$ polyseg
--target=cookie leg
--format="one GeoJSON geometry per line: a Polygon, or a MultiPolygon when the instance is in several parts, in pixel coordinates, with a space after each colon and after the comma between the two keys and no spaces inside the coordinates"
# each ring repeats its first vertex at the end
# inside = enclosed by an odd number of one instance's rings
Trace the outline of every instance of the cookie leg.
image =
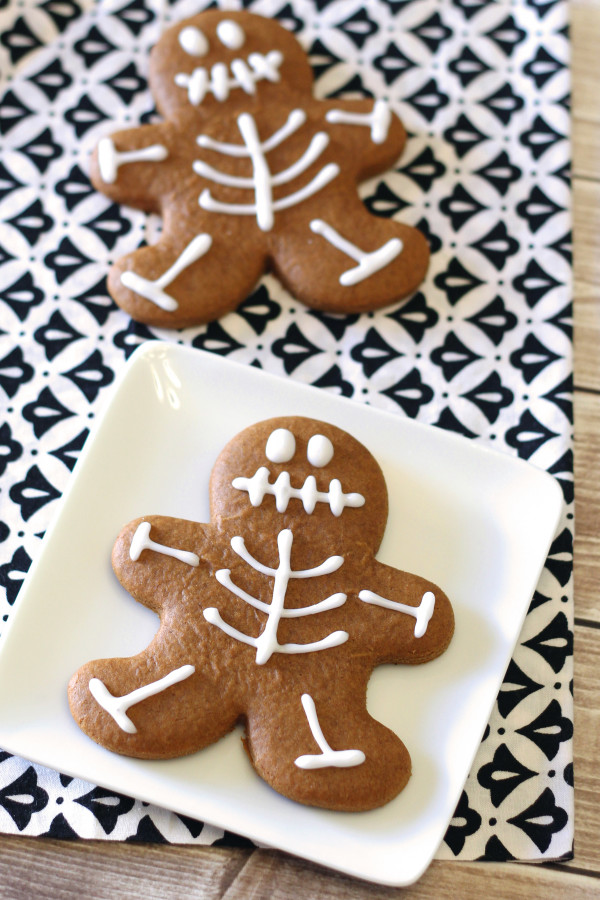
{"type": "Polygon", "coordinates": [[[261,709],[249,716],[247,730],[247,747],[256,772],[280,793],[303,804],[343,811],[360,811],[378,807],[389,801],[401,791],[410,777],[411,766],[408,751],[396,735],[369,715],[364,704],[357,704],[356,697],[314,696],[307,691],[273,699],[267,710],[261,709]]]}
{"type": "Polygon", "coordinates": [[[119,260],[110,271],[108,283],[110,294],[135,320],[160,327],[177,328],[210,321],[233,309],[250,293],[264,269],[264,257],[255,246],[248,248],[233,241],[228,247],[214,230],[205,229],[194,233],[186,229],[177,234],[174,224],[157,244],[141,248],[119,260]]]}
{"type": "Polygon", "coordinates": [[[418,230],[394,221],[370,215],[362,204],[358,204],[342,216],[336,205],[324,206],[319,215],[310,219],[303,233],[299,229],[294,231],[294,240],[278,250],[274,263],[279,276],[289,289],[309,306],[334,312],[360,312],[381,307],[406,297],[416,289],[425,276],[429,258],[429,249],[425,238],[418,230]]]}
{"type": "Polygon", "coordinates": [[[69,685],[69,701],[72,713],[78,725],[93,740],[112,751],[138,758],[166,758],[186,755],[211,744],[233,728],[238,716],[236,707],[227,703],[225,685],[215,686],[203,671],[199,671],[190,663],[165,654],[158,662],[150,652],[134,658],[101,660],[85,664],[73,677],[69,685]]]}

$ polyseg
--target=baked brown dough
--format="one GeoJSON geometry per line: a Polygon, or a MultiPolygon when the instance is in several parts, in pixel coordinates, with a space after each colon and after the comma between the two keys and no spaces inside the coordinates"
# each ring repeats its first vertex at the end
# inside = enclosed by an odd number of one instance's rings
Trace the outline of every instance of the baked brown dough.
{"type": "Polygon", "coordinates": [[[152,325],[175,328],[210,321],[235,308],[249,294],[264,271],[271,268],[295,297],[315,309],[349,313],[377,309],[409,295],[421,282],[428,266],[429,250],[425,237],[413,227],[368,213],[358,194],[357,183],[394,165],[405,144],[405,129],[383,100],[315,100],[312,95],[312,73],[307,56],[295,38],[276,21],[245,12],[207,10],[167,30],[150,55],[150,86],[164,122],[128,129],[101,140],[91,162],[92,183],[114,201],[160,213],[163,219],[162,237],[156,245],[140,247],[118,261],[109,274],[108,286],[113,298],[135,319],[152,325]]]}
{"type": "Polygon", "coordinates": [[[427,580],[380,563],[375,558],[386,524],[388,495],[381,469],[369,451],[356,439],[335,426],[308,418],[290,417],[261,421],[238,434],[219,455],[210,479],[211,525],[154,515],[130,522],[117,538],[112,557],[114,572],[131,596],[160,615],[160,627],[150,645],[135,658],[98,660],[84,665],[71,679],[68,696],[74,718],[87,735],[112,751],[139,758],[169,758],[192,753],[217,741],[239,722],[245,723],[245,746],[256,772],[279,793],[302,803],[338,810],[365,810],[385,804],[403,789],[412,771],[409,753],[399,738],[366,712],[366,688],[373,668],[384,663],[416,664],[428,662],[446,649],[454,629],[452,606],[441,589],[427,580]]]}

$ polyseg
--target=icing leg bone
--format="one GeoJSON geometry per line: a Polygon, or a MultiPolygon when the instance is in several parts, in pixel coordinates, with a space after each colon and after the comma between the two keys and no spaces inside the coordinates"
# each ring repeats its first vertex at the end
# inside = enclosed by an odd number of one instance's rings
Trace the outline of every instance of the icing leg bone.
{"type": "Polygon", "coordinates": [[[166,546],[153,541],[149,538],[151,527],[150,523],[146,522],[141,522],[132,538],[130,548],[130,557],[133,562],[138,560],[143,550],[151,550],[169,556],[173,557],[185,563],[194,567],[199,567],[199,558],[196,553],[166,546]]]}
{"type": "Polygon", "coordinates": [[[435,606],[435,596],[431,591],[427,591],[423,596],[419,606],[415,607],[389,600],[380,596],[377,594],[368,590],[361,590],[359,593],[359,599],[365,602],[385,608],[398,611],[413,616],[416,620],[414,632],[415,638],[420,638],[426,633],[428,624],[432,617],[435,606]]]}
{"type": "Polygon", "coordinates": [[[357,266],[342,273],[339,279],[340,283],[345,286],[354,285],[366,279],[388,265],[402,252],[403,246],[402,241],[398,238],[393,238],[373,252],[365,252],[344,238],[333,228],[321,219],[315,219],[310,222],[310,227],[313,232],[320,235],[338,249],[358,262],[357,266]]]}
{"type": "Polygon", "coordinates": [[[116,697],[111,694],[101,680],[95,677],[89,680],[89,690],[95,699],[112,717],[120,728],[127,733],[136,735],[137,729],[135,725],[127,715],[127,710],[132,706],[167,689],[173,685],[190,677],[195,671],[195,667],[191,665],[184,665],[169,673],[161,679],[136,689],[121,697],[116,697]]]}
{"type": "Polygon", "coordinates": [[[182,271],[205,255],[212,245],[212,237],[205,232],[194,237],[171,266],[157,279],[153,281],[145,278],[130,270],[122,273],[121,280],[123,285],[168,312],[174,312],[178,307],[177,301],[164,290],[173,282],[182,271]]]}
{"type": "Polygon", "coordinates": [[[362,764],[365,760],[365,755],[362,751],[354,749],[342,750],[333,750],[326,741],[319,723],[313,698],[308,694],[303,694],[301,700],[311,732],[321,750],[321,754],[311,754],[303,755],[295,759],[295,765],[302,769],[315,769],[329,767],[347,768],[362,764]]]}

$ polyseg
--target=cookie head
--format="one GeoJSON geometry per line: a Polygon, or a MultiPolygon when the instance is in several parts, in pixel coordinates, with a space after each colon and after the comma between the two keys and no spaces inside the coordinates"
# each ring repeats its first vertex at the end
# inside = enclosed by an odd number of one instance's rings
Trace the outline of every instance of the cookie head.
{"type": "Polygon", "coordinates": [[[211,477],[211,514],[215,521],[242,518],[246,527],[264,530],[265,534],[277,533],[283,528],[292,528],[297,540],[315,544],[315,540],[361,542],[373,553],[379,548],[387,518],[387,491],[380,467],[369,451],[348,433],[330,424],[303,417],[285,417],[263,421],[243,431],[228,444],[218,458],[211,477]]]}
{"type": "Polygon", "coordinates": [[[282,88],[311,92],[312,72],[305,53],[293,36],[274,20],[243,12],[209,10],[179,23],[164,34],[151,54],[150,82],[159,110],[166,116],[181,108],[196,107],[201,114],[209,114],[222,107],[229,109],[238,107],[257,97],[263,102],[268,102],[270,94],[277,95],[282,88]]]}

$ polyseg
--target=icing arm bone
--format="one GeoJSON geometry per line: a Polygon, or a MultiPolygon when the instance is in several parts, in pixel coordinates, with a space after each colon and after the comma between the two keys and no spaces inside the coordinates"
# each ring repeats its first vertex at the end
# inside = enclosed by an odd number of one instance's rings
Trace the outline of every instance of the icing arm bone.
{"type": "Polygon", "coordinates": [[[376,144],[383,144],[387,139],[392,118],[392,114],[386,101],[380,99],[375,102],[371,111],[366,113],[351,112],[344,109],[331,109],[326,116],[326,120],[333,124],[343,124],[363,126],[369,129],[371,141],[376,144]]]}
{"type": "Polygon", "coordinates": [[[420,605],[416,607],[401,603],[389,600],[369,590],[361,590],[358,596],[361,601],[415,617],[414,637],[419,638],[423,637],[427,631],[427,627],[433,615],[435,607],[435,596],[431,591],[427,591],[423,595],[420,605]]]}
{"type": "Polygon", "coordinates": [[[130,557],[134,562],[138,560],[141,554],[145,550],[151,550],[177,559],[193,567],[199,566],[199,557],[194,553],[190,551],[181,550],[157,543],[150,538],[151,524],[148,522],[142,522],[138,527],[131,541],[130,548],[130,557]]]}
{"type": "Polygon", "coordinates": [[[117,179],[119,169],[122,165],[137,162],[159,162],[165,160],[168,156],[168,150],[164,145],[159,143],[147,146],[139,150],[117,151],[113,139],[105,136],[98,144],[98,165],[101,179],[106,184],[113,184],[117,179]]]}
{"type": "Polygon", "coordinates": [[[326,126],[332,137],[351,149],[349,158],[356,161],[361,178],[368,177],[378,171],[395,163],[402,152],[406,139],[406,132],[399,118],[392,111],[386,101],[380,99],[375,101],[365,100],[323,101],[325,106],[324,115],[326,126]]]}
{"type": "Polygon", "coordinates": [[[172,153],[168,131],[164,125],[150,125],[119,132],[101,139],[92,158],[91,167],[91,180],[95,187],[116,201],[148,209],[148,195],[153,193],[153,185],[159,186],[160,191],[164,191],[165,179],[168,175],[172,153]]]}

